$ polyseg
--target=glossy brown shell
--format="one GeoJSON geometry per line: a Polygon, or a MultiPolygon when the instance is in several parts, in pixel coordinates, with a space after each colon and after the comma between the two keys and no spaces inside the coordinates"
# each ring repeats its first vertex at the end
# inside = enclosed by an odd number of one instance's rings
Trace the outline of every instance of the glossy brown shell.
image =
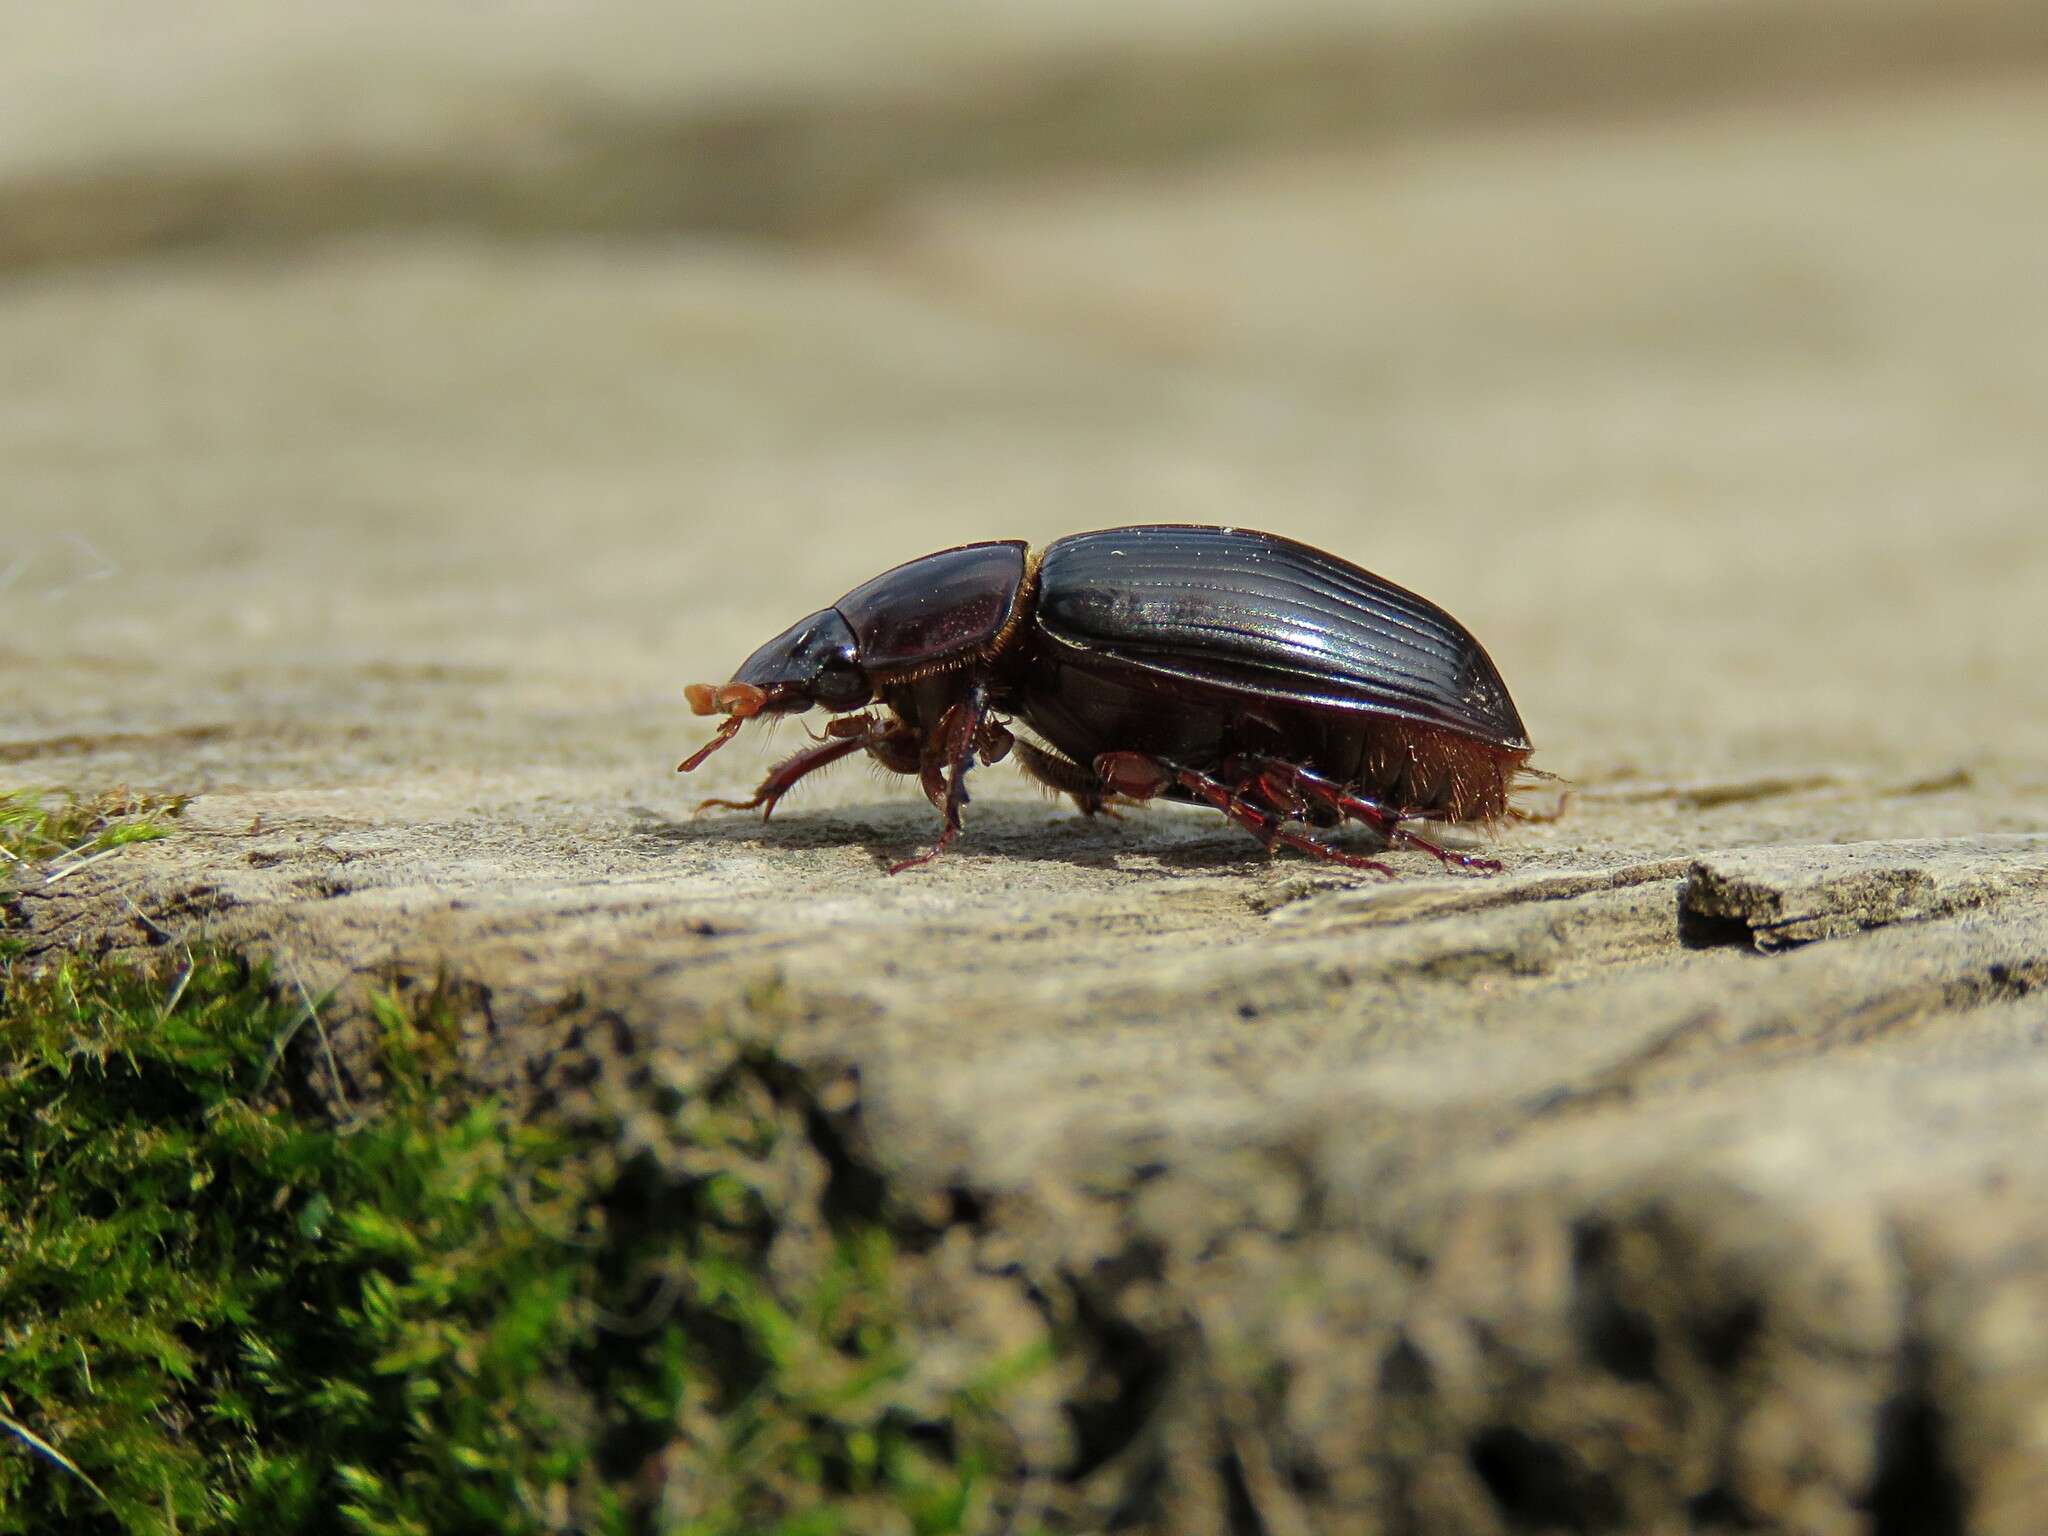
{"type": "Polygon", "coordinates": [[[1531,743],[1499,673],[1480,643],[1447,612],[1420,596],[1325,552],[1272,535],[1229,528],[1153,524],[1061,538],[1046,549],[1040,567],[1036,622],[1053,639],[1078,651],[1165,679],[1322,709],[1398,717],[1476,738],[1498,748],[1526,751],[1531,743]]]}
{"type": "Polygon", "coordinates": [[[860,663],[879,677],[899,676],[935,666],[956,664],[990,647],[1010,621],[1027,573],[1027,547],[1023,541],[996,541],[958,547],[910,561],[861,584],[834,604],[856,636],[860,663]]]}

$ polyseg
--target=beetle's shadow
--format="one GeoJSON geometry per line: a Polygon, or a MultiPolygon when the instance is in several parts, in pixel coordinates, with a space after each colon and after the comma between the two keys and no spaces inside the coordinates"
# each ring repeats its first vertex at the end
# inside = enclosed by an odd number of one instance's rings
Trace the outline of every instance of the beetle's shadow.
{"type": "MultiPolygon", "coordinates": [[[[1092,871],[1111,871],[1134,877],[1255,871],[1267,865],[1267,855],[1251,838],[1220,822],[1212,828],[1177,825],[1180,815],[1125,811],[1122,820],[1044,814],[1027,806],[993,805],[975,808],[973,822],[942,858],[948,864],[977,860],[1053,861],[1092,871]]],[[[788,811],[765,823],[755,814],[667,816],[644,808],[635,809],[635,829],[645,838],[670,845],[723,846],[789,852],[863,847],[879,872],[930,849],[940,833],[936,817],[899,804],[877,803],[828,812],[788,811]]],[[[1371,853],[1370,842],[1357,844],[1358,851],[1371,853]]]]}

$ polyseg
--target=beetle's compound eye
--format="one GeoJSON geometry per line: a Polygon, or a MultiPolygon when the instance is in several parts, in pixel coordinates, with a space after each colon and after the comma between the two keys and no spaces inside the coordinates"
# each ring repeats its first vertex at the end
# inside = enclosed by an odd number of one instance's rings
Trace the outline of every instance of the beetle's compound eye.
{"type": "Polygon", "coordinates": [[[819,706],[832,711],[851,709],[867,703],[872,694],[871,686],[862,670],[854,664],[850,656],[835,654],[824,659],[811,686],[812,697],[819,706]]]}
{"type": "Polygon", "coordinates": [[[739,669],[733,683],[760,689],[767,695],[766,712],[797,711],[816,705],[835,711],[859,706],[872,695],[868,680],[856,660],[856,639],[842,616],[827,608],[802,620],[755,652],[739,669]]]}

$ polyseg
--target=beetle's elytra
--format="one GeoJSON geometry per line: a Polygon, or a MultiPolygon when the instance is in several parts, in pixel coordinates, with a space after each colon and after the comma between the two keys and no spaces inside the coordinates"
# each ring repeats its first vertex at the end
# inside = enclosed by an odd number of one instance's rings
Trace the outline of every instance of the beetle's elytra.
{"type": "Polygon", "coordinates": [[[1213,806],[1264,843],[1387,875],[1389,868],[1312,835],[1350,820],[1460,867],[1498,870],[1497,862],[1447,852],[1408,829],[1410,820],[1494,821],[1508,814],[1508,791],[1533,749],[1497,669],[1471,633],[1438,606],[1332,555],[1278,536],[1229,528],[1155,524],[1064,537],[1035,556],[1021,540],[971,544],[915,559],[871,579],[759,648],[724,685],[692,684],[686,694],[695,714],[727,716],[717,735],[679,766],[691,772],[750,719],[822,707],[835,715],[820,741],[774,767],[748,801],[706,800],[701,807],[762,808],[765,817],[800,778],[859,751],[919,782],[943,819],[938,844],[891,873],[935,859],[959,834],[969,768],[1015,753],[1024,772],[1072,798],[1085,813],[1155,798],[1213,806]],[[1026,724],[1038,743],[1014,737],[1009,721],[1026,724]]]}

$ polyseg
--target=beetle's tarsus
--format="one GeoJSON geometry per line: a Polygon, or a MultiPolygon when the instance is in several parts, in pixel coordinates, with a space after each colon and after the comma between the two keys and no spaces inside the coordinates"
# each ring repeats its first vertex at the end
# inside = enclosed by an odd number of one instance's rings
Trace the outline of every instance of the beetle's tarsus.
{"type": "Polygon", "coordinates": [[[940,841],[930,849],[919,855],[908,858],[889,866],[886,873],[893,876],[914,868],[921,867],[934,861],[944,853],[952,839],[950,835],[942,835],[940,841]]]}
{"type": "MultiPolygon", "coordinates": [[[[1567,813],[1572,797],[1572,789],[1568,786],[1560,791],[1555,806],[1547,810],[1533,810],[1523,807],[1510,807],[1505,814],[1509,820],[1533,824],[1551,824],[1562,820],[1567,813]]],[[[1540,774],[1543,779],[1555,780],[1558,776],[1550,774],[1540,774]]],[[[1524,768],[1523,773],[1535,776],[1537,771],[1524,768]]]]}

